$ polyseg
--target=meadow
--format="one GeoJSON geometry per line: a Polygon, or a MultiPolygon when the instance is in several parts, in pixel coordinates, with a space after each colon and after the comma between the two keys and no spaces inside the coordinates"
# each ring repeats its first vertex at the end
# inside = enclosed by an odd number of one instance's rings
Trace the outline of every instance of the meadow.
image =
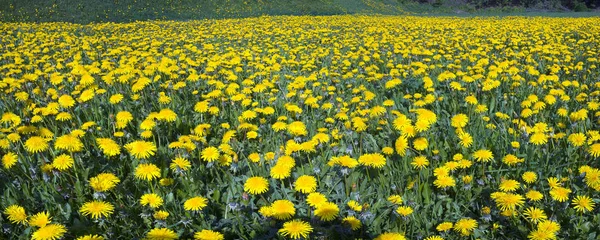
{"type": "Polygon", "coordinates": [[[600,18],[498,17],[341,16],[289,16],[187,21],[139,21],[128,23],[0,23],[0,239],[56,240],[145,239],[413,239],[598,239],[600,232],[600,96],[600,18]]]}

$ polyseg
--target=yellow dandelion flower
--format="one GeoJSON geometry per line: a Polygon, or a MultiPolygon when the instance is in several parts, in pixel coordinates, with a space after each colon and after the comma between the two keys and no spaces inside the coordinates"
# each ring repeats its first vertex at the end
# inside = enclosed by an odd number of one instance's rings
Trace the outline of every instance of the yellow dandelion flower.
{"type": "Polygon", "coordinates": [[[537,223],[539,222],[547,219],[547,217],[543,210],[540,209],[535,207],[530,207],[523,212],[523,216],[528,220],[533,223],[537,223]]]}
{"type": "Polygon", "coordinates": [[[90,234],[91,235],[85,235],[77,238],[77,240],[105,240],[105,238],[99,235],[93,234],[94,235],[90,234]]]}
{"type": "Polygon", "coordinates": [[[314,214],[319,217],[322,221],[330,221],[334,219],[338,216],[339,211],[339,207],[334,203],[330,202],[326,202],[318,206],[315,210],[314,214]]]}
{"type": "Polygon", "coordinates": [[[92,218],[95,219],[102,217],[107,217],[113,213],[114,207],[113,205],[107,202],[101,201],[90,201],[92,202],[87,202],[83,204],[79,211],[82,215],[86,216],[91,215],[92,218]]]}
{"type": "Polygon", "coordinates": [[[311,193],[315,191],[317,186],[317,181],[315,177],[307,175],[303,175],[303,176],[298,177],[295,182],[294,185],[295,190],[304,193],[311,193]]]}
{"type": "Polygon", "coordinates": [[[108,191],[115,187],[120,181],[118,177],[111,173],[102,173],[94,177],[90,178],[90,186],[97,192],[103,192],[108,191]]]}
{"type": "Polygon", "coordinates": [[[579,195],[572,200],[572,204],[574,205],[574,209],[578,211],[579,212],[589,212],[593,211],[595,204],[593,200],[590,197],[579,195]]]}
{"type": "Polygon", "coordinates": [[[14,153],[13,152],[9,152],[4,155],[3,154],[2,161],[3,166],[5,169],[9,169],[16,164],[18,160],[18,156],[14,153]]]}
{"type": "Polygon", "coordinates": [[[154,228],[147,233],[146,238],[149,240],[169,240],[178,239],[178,235],[174,231],[167,228],[154,228]]]}
{"type": "Polygon", "coordinates": [[[204,229],[206,230],[203,230],[194,234],[194,239],[197,240],[222,240],[224,239],[224,235],[216,231],[208,230],[204,229]]]}
{"type": "Polygon", "coordinates": [[[213,146],[209,147],[208,147],[202,150],[201,155],[201,159],[205,161],[210,162],[214,161],[218,159],[220,155],[219,150],[215,147],[211,147],[213,146]]]}
{"type": "Polygon", "coordinates": [[[405,236],[399,233],[388,233],[390,232],[381,234],[374,239],[376,240],[406,240],[405,236]]]}
{"type": "Polygon", "coordinates": [[[160,220],[165,220],[170,214],[168,212],[161,210],[157,211],[153,214],[153,216],[154,218],[160,220]]]}
{"type": "Polygon", "coordinates": [[[191,164],[190,161],[185,158],[181,157],[176,157],[178,158],[173,159],[170,165],[170,169],[174,170],[174,171],[179,169],[180,170],[186,171],[190,169],[191,168],[191,164]]]}
{"type": "Polygon", "coordinates": [[[493,160],[494,157],[492,152],[490,150],[482,149],[480,150],[478,150],[473,153],[473,157],[479,162],[488,162],[492,160],[493,160]]]}
{"type": "Polygon", "coordinates": [[[537,179],[537,174],[534,172],[529,171],[522,174],[522,178],[526,183],[530,184],[534,183],[537,179]]]}
{"type": "Polygon", "coordinates": [[[411,164],[415,169],[421,169],[426,168],[429,164],[429,163],[428,159],[424,156],[420,156],[413,158],[413,162],[412,160],[411,164]]]}
{"type": "Polygon", "coordinates": [[[571,190],[567,188],[559,187],[557,187],[550,190],[550,196],[551,196],[553,200],[560,202],[564,202],[568,200],[569,199],[569,195],[571,192],[571,190]]]}
{"type": "Polygon", "coordinates": [[[469,236],[471,233],[478,225],[477,221],[473,219],[469,218],[465,218],[461,219],[455,223],[453,229],[457,232],[464,236],[469,236]]]}
{"type": "Polygon", "coordinates": [[[413,208],[409,206],[401,206],[396,209],[396,213],[400,214],[400,215],[405,217],[413,213],[413,208]]]}
{"type": "Polygon", "coordinates": [[[261,194],[267,192],[269,185],[268,180],[262,177],[252,177],[247,179],[244,185],[244,191],[254,195],[259,194],[261,194]]]}
{"type": "Polygon", "coordinates": [[[309,206],[317,208],[315,207],[317,207],[329,201],[327,199],[323,194],[317,192],[313,192],[309,194],[308,193],[306,200],[309,206]]]}
{"type": "Polygon", "coordinates": [[[362,224],[362,223],[360,220],[353,216],[347,216],[349,217],[345,217],[342,221],[342,223],[347,225],[353,230],[357,230],[361,228],[362,224]]]}
{"type": "Polygon", "coordinates": [[[62,238],[67,231],[67,229],[61,224],[49,224],[43,227],[42,227],[35,231],[32,235],[32,240],[54,240],[62,238]]]}
{"type": "Polygon", "coordinates": [[[292,218],[295,214],[296,211],[294,205],[291,201],[287,200],[276,200],[271,206],[272,212],[272,216],[277,219],[280,220],[286,220],[292,218]]]}
{"type": "Polygon", "coordinates": [[[149,193],[141,196],[140,201],[141,205],[144,206],[149,206],[152,208],[157,208],[163,205],[163,199],[157,194],[153,193],[149,193]]]}
{"type": "Polygon", "coordinates": [[[145,159],[151,156],[154,156],[156,151],[157,151],[157,148],[155,144],[151,142],[141,141],[135,141],[125,145],[125,149],[133,156],[140,159],[145,159]]]}
{"type": "Polygon", "coordinates": [[[413,141],[413,147],[417,150],[421,151],[427,149],[429,145],[429,144],[427,139],[422,137],[423,138],[418,138],[413,141]]]}
{"type": "Polygon", "coordinates": [[[280,234],[285,237],[289,237],[293,239],[306,238],[308,238],[309,234],[311,233],[313,229],[310,224],[301,220],[296,219],[296,220],[289,221],[283,224],[283,227],[277,232],[280,234]]]}
{"type": "Polygon", "coordinates": [[[45,226],[51,222],[51,218],[47,212],[40,212],[30,217],[29,221],[28,221],[30,226],[34,226],[40,228],[45,226]]]}
{"type": "Polygon", "coordinates": [[[135,177],[144,180],[150,181],[159,177],[160,177],[160,170],[156,165],[152,164],[140,164],[136,167],[135,172],[135,177]]]}
{"type": "Polygon", "coordinates": [[[66,170],[72,167],[74,163],[74,161],[72,157],[68,155],[64,154],[63,154],[54,158],[54,159],[52,163],[53,168],[58,169],[56,170],[62,171],[66,170]]]}
{"type": "Polygon", "coordinates": [[[203,208],[207,206],[208,199],[205,198],[200,196],[196,196],[185,201],[184,204],[184,209],[188,211],[199,211],[203,209],[203,208]]]}
{"type": "Polygon", "coordinates": [[[34,153],[46,151],[49,147],[48,143],[47,142],[44,138],[36,136],[32,137],[30,137],[24,144],[25,149],[30,153],[34,153]]]}
{"type": "Polygon", "coordinates": [[[16,205],[11,205],[4,210],[4,214],[8,215],[8,219],[11,223],[16,224],[25,224],[28,222],[27,217],[27,215],[24,208],[20,206],[16,205]]]}
{"type": "Polygon", "coordinates": [[[438,224],[436,228],[436,230],[440,232],[444,232],[449,230],[453,228],[454,224],[451,222],[445,222],[438,224]]]}

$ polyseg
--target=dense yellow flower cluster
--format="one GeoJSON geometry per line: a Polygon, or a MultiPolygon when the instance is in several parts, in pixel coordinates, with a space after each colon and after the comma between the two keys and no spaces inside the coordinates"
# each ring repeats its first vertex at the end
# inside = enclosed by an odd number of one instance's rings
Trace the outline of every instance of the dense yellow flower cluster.
{"type": "Polygon", "coordinates": [[[353,16],[326,17],[268,17],[180,22],[154,21],[122,24],[0,23],[0,128],[2,237],[13,238],[26,235],[34,239],[141,239],[208,239],[274,237],[309,238],[322,235],[371,239],[454,239],[470,236],[483,239],[510,238],[546,239],[583,237],[594,238],[594,227],[599,225],[597,203],[600,196],[600,72],[597,67],[600,54],[600,20],[596,18],[460,18],[353,16]]]}

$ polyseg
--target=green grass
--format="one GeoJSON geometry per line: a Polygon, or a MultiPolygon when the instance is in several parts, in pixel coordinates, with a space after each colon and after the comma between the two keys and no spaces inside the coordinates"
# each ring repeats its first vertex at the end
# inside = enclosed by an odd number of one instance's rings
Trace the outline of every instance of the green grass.
{"type": "Polygon", "coordinates": [[[103,22],[126,22],[150,20],[186,20],[232,18],[239,18],[266,15],[321,15],[364,14],[438,16],[516,16],[584,17],[599,16],[600,12],[530,12],[523,8],[513,7],[477,9],[463,5],[457,5],[445,4],[437,7],[430,4],[421,4],[409,1],[387,0],[206,0],[202,1],[196,0],[0,0],[0,22],[65,22],[80,23],[103,22]]]}
{"type": "Polygon", "coordinates": [[[399,3],[395,0],[246,0],[208,0],[204,1],[186,0],[91,0],[84,1],[80,0],[0,0],[0,21],[15,22],[19,21],[38,22],[52,22],[59,21],[81,23],[109,21],[114,22],[127,22],[139,20],[187,20],[213,18],[235,18],[265,15],[327,15],[350,14],[385,14],[394,15],[403,13],[399,3]]]}

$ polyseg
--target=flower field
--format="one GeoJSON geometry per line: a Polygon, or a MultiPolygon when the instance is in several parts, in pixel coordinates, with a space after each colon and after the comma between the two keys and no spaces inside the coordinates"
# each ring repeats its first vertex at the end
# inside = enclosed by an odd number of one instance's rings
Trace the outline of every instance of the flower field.
{"type": "Polygon", "coordinates": [[[600,235],[600,83],[600,18],[482,18],[351,16],[324,17],[267,17],[216,20],[78,24],[60,23],[0,23],[0,239],[339,239],[598,239],[600,235]]]}

